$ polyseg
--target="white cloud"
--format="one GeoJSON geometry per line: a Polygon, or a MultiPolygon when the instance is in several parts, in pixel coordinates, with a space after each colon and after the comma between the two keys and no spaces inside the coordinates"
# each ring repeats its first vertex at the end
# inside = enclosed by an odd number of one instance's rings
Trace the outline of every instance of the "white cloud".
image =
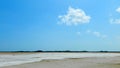
{"type": "Polygon", "coordinates": [[[58,16],[59,20],[60,18],[59,24],[73,25],[84,24],[89,23],[91,18],[91,17],[86,15],[84,11],[81,9],[77,9],[70,7],[69,6],[67,13],[68,14],[58,16]]]}
{"type": "Polygon", "coordinates": [[[112,24],[120,24],[120,19],[112,19],[111,17],[110,22],[112,24]]]}
{"type": "Polygon", "coordinates": [[[97,31],[93,32],[92,31],[93,35],[95,35],[96,37],[103,38],[101,39],[107,38],[107,35],[102,34],[99,32],[95,32],[97,31]]]}
{"type": "Polygon", "coordinates": [[[100,37],[102,35],[98,32],[93,32],[93,36],[94,35],[98,37],[100,37]]]}
{"type": "Polygon", "coordinates": [[[100,32],[88,30],[86,31],[88,35],[89,34],[90,34],[103,39],[108,37],[106,36],[108,35],[101,34],[100,32]]]}
{"type": "MultiPolygon", "coordinates": [[[[115,18],[119,16],[113,16],[115,17],[111,18],[110,18],[109,22],[110,20],[110,24],[120,24],[120,18],[115,18]]],[[[116,10],[116,12],[120,13],[120,8],[119,6],[116,10]]],[[[114,15],[112,14],[111,14],[111,17],[114,15]]]]}
{"type": "Polygon", "coordinates": [[[116,12],[120,13],[120,8],[119,6],[116,10],[116,12]]]}

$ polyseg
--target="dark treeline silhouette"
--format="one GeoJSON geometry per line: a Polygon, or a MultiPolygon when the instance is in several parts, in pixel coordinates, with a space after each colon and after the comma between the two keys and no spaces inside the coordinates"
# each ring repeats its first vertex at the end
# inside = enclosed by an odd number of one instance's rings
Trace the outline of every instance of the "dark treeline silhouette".
{"type": "Polygon", "coordinates": [[[65,50],[61,51],[63,50],[59,51],[45,51],[41,50],[37,50],[35,51],[0,51],[1,52],[20,52],[21,53],[28,52],[32,53],[30,52],[61,52],[74,53],[72,52],[78,53],[82,52],[89,53],[120,53],[120,51],[102,51],[104,50],[98,51],[87,51],[85,50],[81,51],[77,51],[65,50]]]}

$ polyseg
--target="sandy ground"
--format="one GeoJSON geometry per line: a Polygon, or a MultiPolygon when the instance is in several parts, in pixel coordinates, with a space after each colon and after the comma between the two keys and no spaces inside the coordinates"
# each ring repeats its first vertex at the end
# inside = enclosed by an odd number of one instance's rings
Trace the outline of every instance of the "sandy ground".
{"type": "Polygon", "coordinates": [[[120,68],[120,57],[116,57],[102,58],[104,57],[100,58],[96,58],[92,57],[94,58],[74,58],[59,60],[45,60],[38,62],[24,64],[11,66],[1,67],[0,68],[120,68]]]}

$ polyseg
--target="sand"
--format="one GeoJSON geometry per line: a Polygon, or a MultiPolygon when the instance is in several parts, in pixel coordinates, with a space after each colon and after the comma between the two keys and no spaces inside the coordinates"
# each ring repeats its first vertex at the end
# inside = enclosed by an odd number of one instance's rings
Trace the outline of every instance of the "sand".
{"type": "Polygon", "coordinates": [[[98,57],[100,58],[96,57],[98,58],[94,57],[90,58],[91,57],[87,58],[73,58],[58,60],[42,60],[44,61],[30,63],[18,65],[11,66],[1,67],[0,68],[120,68],[120,57],[98,57]]]}

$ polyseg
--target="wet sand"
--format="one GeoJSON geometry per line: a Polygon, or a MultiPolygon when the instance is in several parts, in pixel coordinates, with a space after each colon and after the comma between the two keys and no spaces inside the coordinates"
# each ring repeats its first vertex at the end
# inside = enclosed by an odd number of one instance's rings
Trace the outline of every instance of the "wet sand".
{"type": "Polygon", "coordinates": [[[36,62],[24,64],[11,66],[1,67],[0,68],[120,68],[120,57],[98,57],[100,58],[96,57],[98,58],[94,57],[90,58],[91,57],[87,58],[73,58],[58,60],[43,60],[39,62],[36,62]]]}

